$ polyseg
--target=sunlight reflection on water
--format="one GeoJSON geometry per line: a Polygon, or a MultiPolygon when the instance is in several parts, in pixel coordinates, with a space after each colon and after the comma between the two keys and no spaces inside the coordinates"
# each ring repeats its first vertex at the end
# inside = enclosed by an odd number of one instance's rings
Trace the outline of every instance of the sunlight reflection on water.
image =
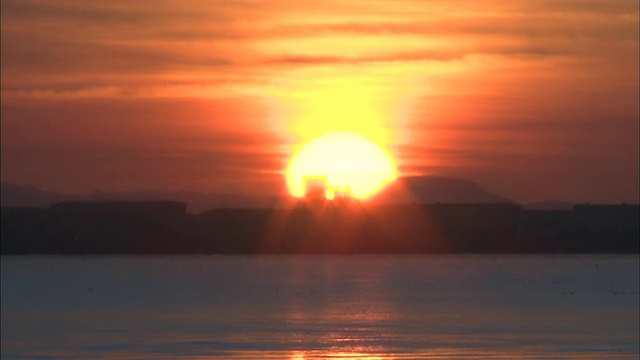
{"type": "Polygon", "coordinates": [[[243,257],[204,256],[196,257],[2,257],[2,359],[48,358],[57,359],[218,359],[503,359],[629,359],[638,357],[638,256],[277,256],[243,257]]]}

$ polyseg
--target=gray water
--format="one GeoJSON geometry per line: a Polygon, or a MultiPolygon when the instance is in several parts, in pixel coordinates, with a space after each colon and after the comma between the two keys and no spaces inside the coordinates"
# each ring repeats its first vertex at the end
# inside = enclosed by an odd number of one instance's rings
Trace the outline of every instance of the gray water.
{"type": "Polygon", "coordinates": [[[501,256],[491,255],[421,256],[284,256],[84,257],[2,257],[1,274],[1,359],[266,359],[499,359],[638,359],[639,349],[639,256],[501,256]]]}

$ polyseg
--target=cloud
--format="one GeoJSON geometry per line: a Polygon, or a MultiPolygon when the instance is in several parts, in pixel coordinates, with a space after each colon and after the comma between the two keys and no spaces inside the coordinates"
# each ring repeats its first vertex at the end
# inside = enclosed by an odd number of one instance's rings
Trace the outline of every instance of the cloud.
{"type": "Polygon", "coordinates": [[[579,0],[511,2],[497,1],[340,1],[306,2],[280,1],[202,1],[103,2],[36,0],[2,1],[2,176],[26,182],[49,181],[76,188],[140,186],[169,187],[252,182],[252,176],[277,179],[292,148],[292,129],[360,121],[361,127],[380,127],[380,133],[397,133],[390,144],[410,171],[461,172],[504,187],[500,173],[518,183],[529,179],[515,170],[524,161],[549,178],[563,173],[572,156],[580,165],[572,168],[588,178],[588,157],[594,167],[610,169],[617,178],[630,179],[637,194],[638,36],[637,2],[626,0],[613,1],[579,0]]]}
{"type": "MultiPolygon", "coordinates": [[[[405,2],[406,11],[401,4],[378,2],[365,7],[361,4],[324,6],[283,4],[271,6],[258,2],[222,2],[215,5],[197,2],[183,2],[96,4],[83,2],[3,1],[2,62],[4,71],[3,90],[15,91],[27,79],[44,91],[52,91],[52,77],[58,77],[57,83],[71,77],[84,82],[92,76],[108,88],[127,88],[131,84],[120,77],[144,78],[151,88],[161,86],[164,79],[148,76],[175,73],[199,73],[203,75],[219,72],[236,73],[235,82],[262,81],[284,70],[281,66],[300,67],[333,64],[354,64],[411,61],[445,61],[460,60],[472,55],[528,56],[586,56],[629,58],[619,56],[621,51],[637,44],[634,30],[639,22],[627,2],[620,1],[603,7],[597,2],[575,3],[568,0],[559,4],[513,5],[501,12],[489,13],[468,2],[445,5],[435,2],[405,2]],[[331,39],[350,36],[351,48],[363,48],[353,56],[344,56],[344,46],[337,46],[331,39]],[[310,52],[303,50],[305,42],[321,40],[323,46],[310,52]],[[362,14],[340,15],[339,10],[347,11],[360,10],[362,14]],[[275,51],[269,50],[274,41],[283,45],[275,51]],[[401,52],[395,44],[410,40],[401,52]]],[[[212,84],[224,84],[224,79],[212,79],[212,84]]],[[[100,88],[100,83],[89,88],[100,88]]]]}

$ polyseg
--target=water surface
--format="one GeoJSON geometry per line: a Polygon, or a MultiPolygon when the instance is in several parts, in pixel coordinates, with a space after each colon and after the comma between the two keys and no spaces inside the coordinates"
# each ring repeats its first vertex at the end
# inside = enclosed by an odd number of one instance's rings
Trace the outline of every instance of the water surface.
{"type": "Polygon", "coordinates": [[[206,359],[227,358],[322,359],[326,358],[399,359],[417,358],[440,359],[588,359],[637,359],[639,350],[638,256],[508,256],[484,255],[426,256],[393,255],[389,256],[291,256],[77,257],[2,257],[2,359],[206,359]]]}

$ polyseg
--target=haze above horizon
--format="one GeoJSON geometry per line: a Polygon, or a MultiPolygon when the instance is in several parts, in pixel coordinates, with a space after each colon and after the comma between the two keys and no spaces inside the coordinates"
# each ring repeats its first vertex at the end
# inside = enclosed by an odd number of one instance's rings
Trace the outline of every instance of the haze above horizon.
{"type": "Polygon", "coordinates": [[[284,195],[286,167],[298,146],[328,132],[355,132],[390,150],[400,175],[437,175],[471,180],[491,192],[522,203],[552,199],[577,202],[638,203],[638,114],[638,7],[636,1],[546,1],[510,2],[436,1],[320,2],[311,4],[292,1],[167,2],[101,2],[37,0],[31,1],[2,1],[1,160],[2,182],[32,185],[48,191],[82,194],[98,190],[109,192],[155,190],[284,195]]]}

